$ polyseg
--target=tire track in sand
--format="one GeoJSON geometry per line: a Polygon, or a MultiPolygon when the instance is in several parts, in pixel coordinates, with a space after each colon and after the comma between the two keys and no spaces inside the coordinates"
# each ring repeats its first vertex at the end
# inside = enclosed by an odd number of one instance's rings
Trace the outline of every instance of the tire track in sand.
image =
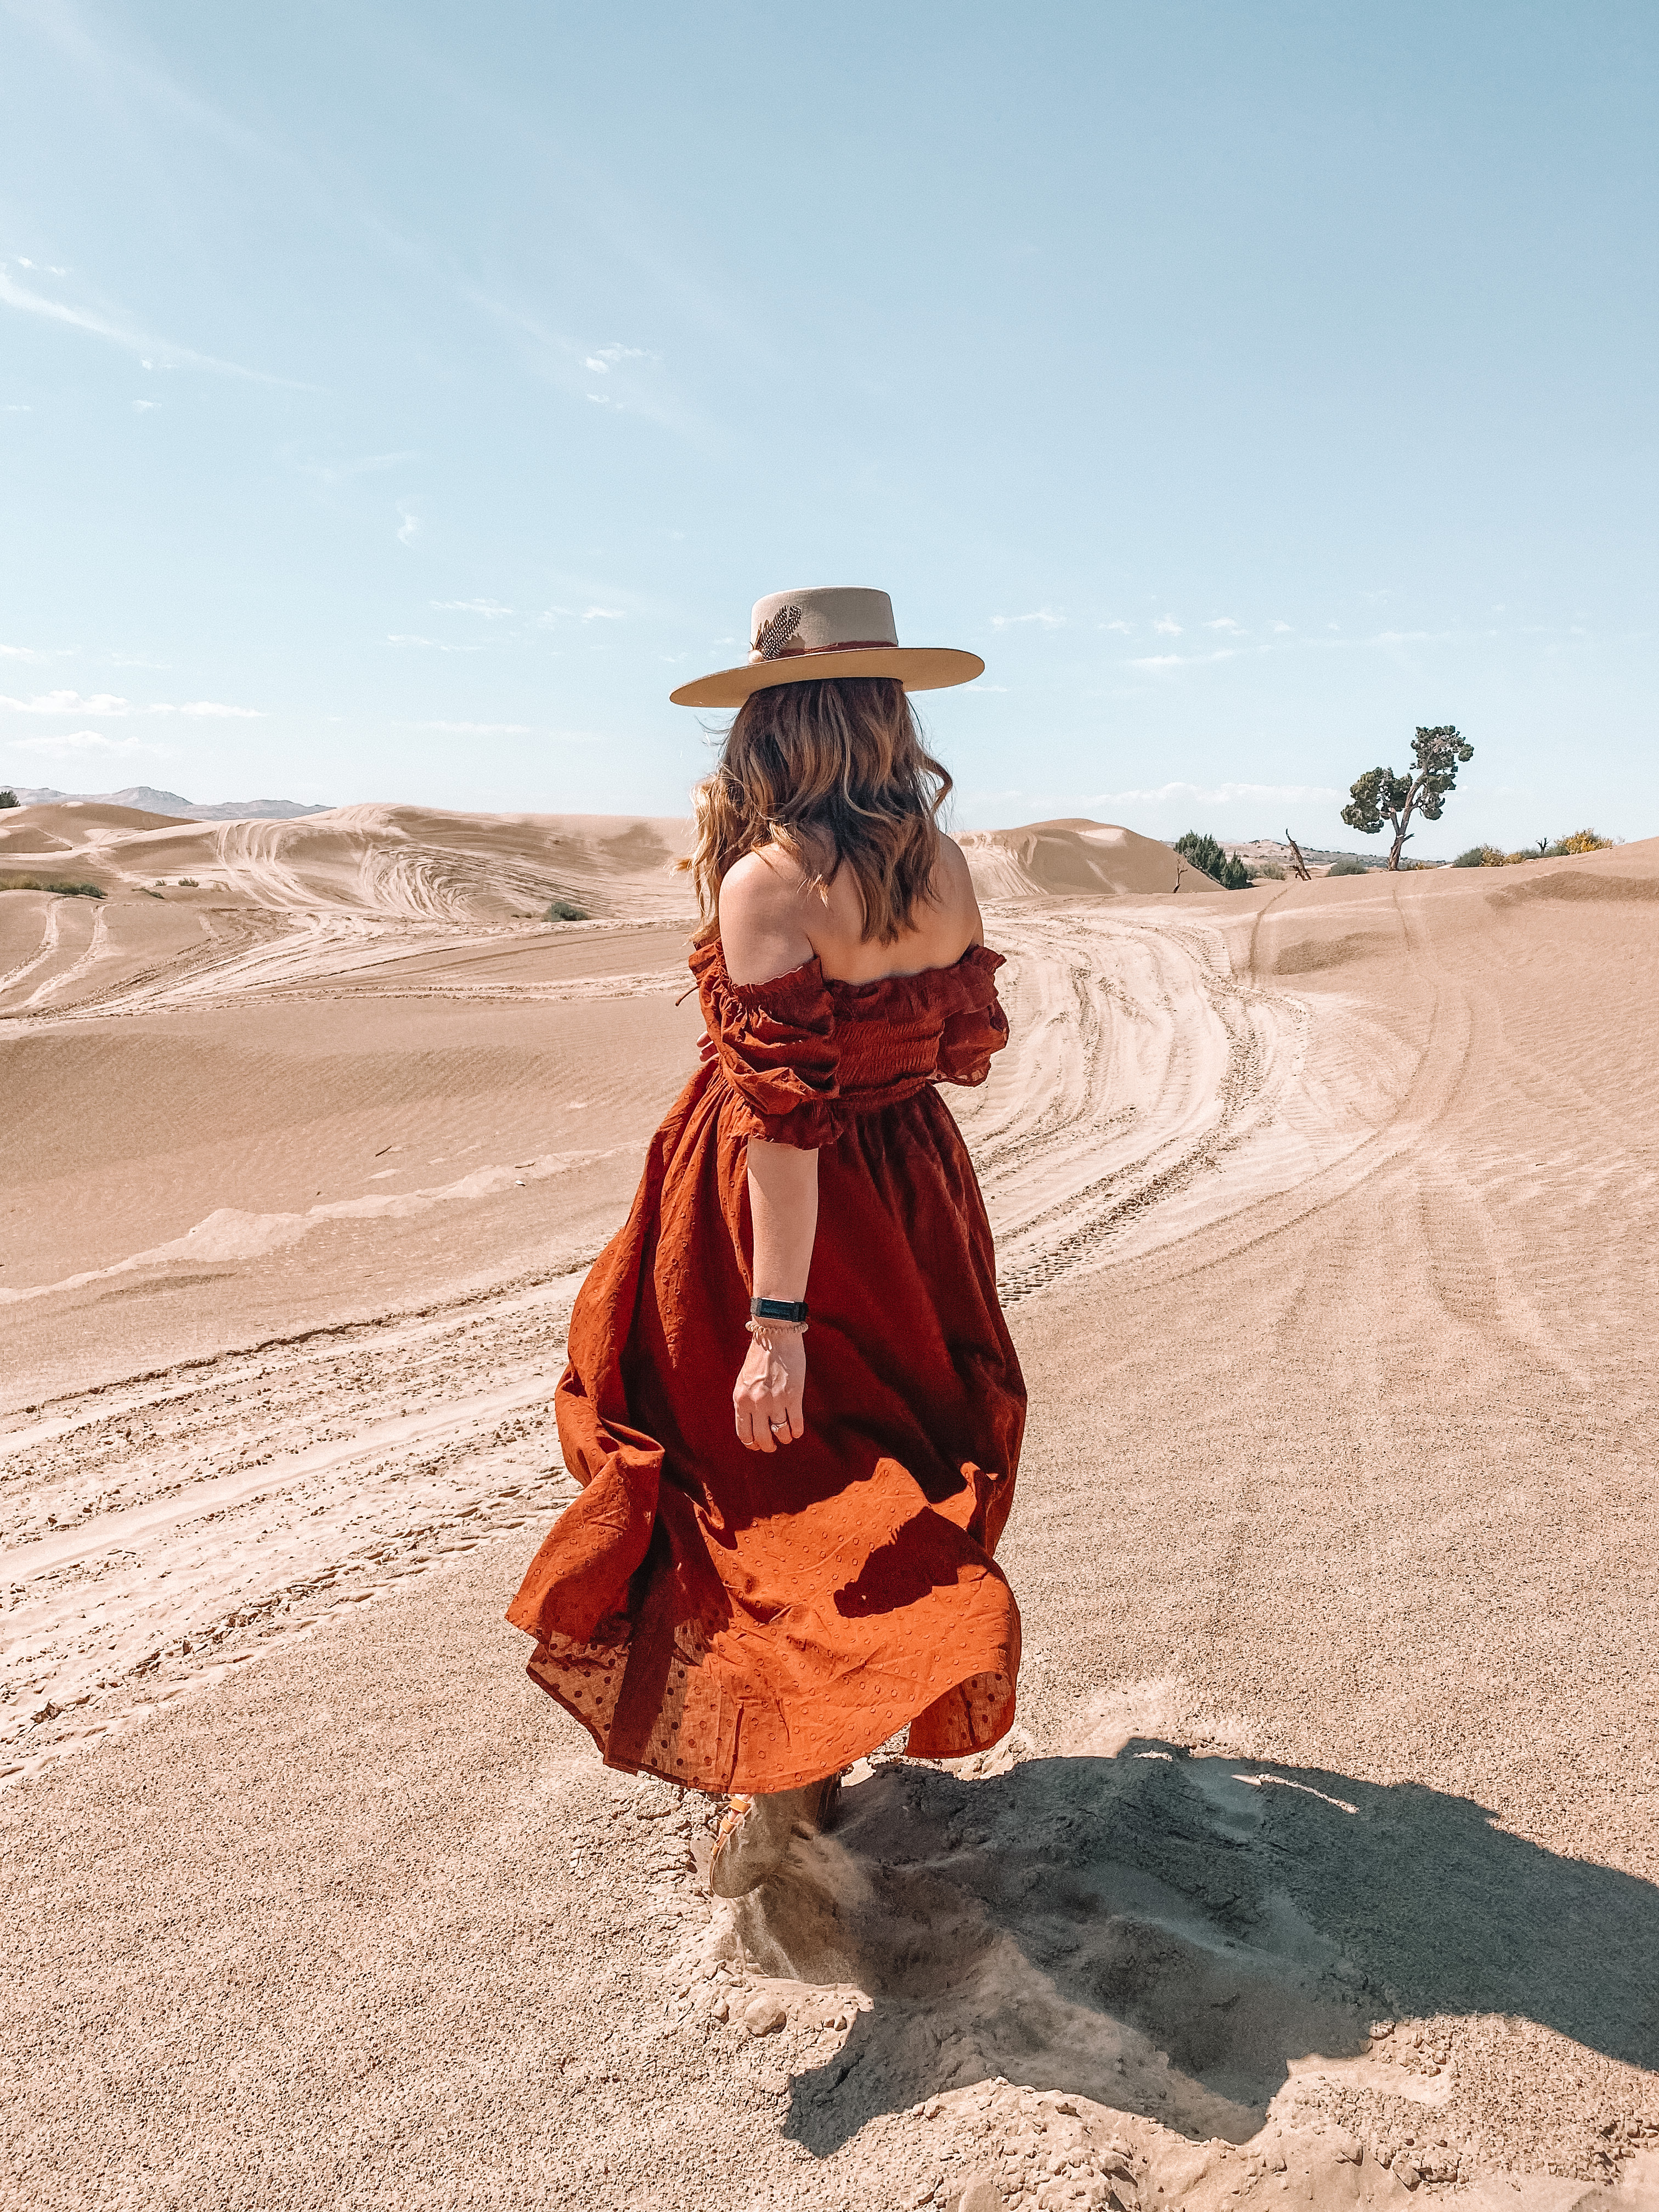
{"type": "MultiPolygon", "coordinates": [[[[570,1273],[216,1358],[24,1409],[0,1431],[0,1530],[9,1553],[0,1667],[0,1782],[17,1779],[310,1626],[325,1614],[532,1516],[549,1518],[568,1491],[550,1408],[577,1275],[570,1273]]],[[[1199,921],[1095,906],[993,914],[991,935],[1010,955],[1002,977],[1017,1041],[981,1091],[950,1093],[981,1174],[999,1242],[1006,1303],[1252,1200],[1303,1157],[1274,1152],[1275,1121],[1301,1068],[1310,1016],[1300,1003],[1233,976],[1218,934],[1199,921]]],[[[388,956],[378,928],[308,915],[280,939],[125,995],[125,1006],[340,984],[388,956]]],[[[578,981],[562,988],[630,996],[670,982],[666,971],[578,981]]],[[[495,933],[415,926],[418,938],[487,942],[495,933]]]]}

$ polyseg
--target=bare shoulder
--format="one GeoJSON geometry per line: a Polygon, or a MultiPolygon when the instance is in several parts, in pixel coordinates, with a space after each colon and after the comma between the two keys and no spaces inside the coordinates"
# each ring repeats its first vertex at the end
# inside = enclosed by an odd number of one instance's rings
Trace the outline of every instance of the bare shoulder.
{"type": "Polygon", "coordinates": [[[727,974],[734,983],[750,984],[770,981],[802,965],[812,957],[813,948],[805,931],[807,879],[798,860],[775,845],[746,855],[728,871],[719,890],[719,929],[727,974]]]}
{"type": "Polygon", "coordinates": [[[966,856],[953,839],[941,831],[939,841],[939,854],[935,873],[935,900],[942,913],[951,917],[960,916],[971,927],[971,942],[982,942],[983,927],[971,873],[966,856]]]}

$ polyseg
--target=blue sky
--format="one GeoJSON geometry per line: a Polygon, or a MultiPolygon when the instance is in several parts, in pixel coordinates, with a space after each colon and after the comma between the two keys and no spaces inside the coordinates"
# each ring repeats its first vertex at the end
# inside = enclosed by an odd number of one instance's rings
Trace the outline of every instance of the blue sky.
{"type": "Polygon", "coordinates": [[[1354,775],[1406,755],[1415,724],[1456,721],[1477,752],[1425,854],[1595,825],[1628,837],[1659,833],[1654,363],[1659,357],[1659,14],[1650,4],[1130,5],[491,5],[76,6],[0,0],[0,778],[89,791],[149,781],[199,798],[404,799],[457,807],[678,812],[708,753],[697,718],[665,703],[675,682],[741,656],[751,599],[799,583],[879,583],[892,592],[903,638],[979,650],[984,683],[924,702],[967,827],[1083,813],[1169,836],[1189,826],[1356,845],[1337,815],[1354,775]]]}

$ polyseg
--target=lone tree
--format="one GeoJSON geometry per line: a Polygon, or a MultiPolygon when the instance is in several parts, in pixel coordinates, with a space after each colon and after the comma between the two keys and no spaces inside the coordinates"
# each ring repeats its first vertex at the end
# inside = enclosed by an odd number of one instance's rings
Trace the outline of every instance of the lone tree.
{"type": "Polygon", "coordinates": [[[17,807],[20,804],[13,789],[7,787],[0,789],[0,809],[17,807]]]}
{"type": "Polygon", "coordinates": [[[1396,774],[1391,768],[1377,767],[1367,771],[1351,786],[1351,803],[1342,810],[1342,822],[1365,835],[1377,835],[1387,821],[1394,829],[1394,842],[1387,865],[1390,870],[1398,870],[1413,811],[1433,822],[1441,818],[1445,798],[1455,787],[1459,766],[1473,758],[1474,748],[1453,726],[1418,726],[1413,743],[1415,773],[1396,774]]]}

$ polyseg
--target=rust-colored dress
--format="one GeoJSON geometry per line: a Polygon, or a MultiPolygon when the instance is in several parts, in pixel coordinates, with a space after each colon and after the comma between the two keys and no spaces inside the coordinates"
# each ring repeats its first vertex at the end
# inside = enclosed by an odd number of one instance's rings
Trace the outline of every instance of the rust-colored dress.
{"type": "Polygon", "coordinates": [[[555,1411],[566,1463],[583,1486],[538,1553],[507,1617],[537,1640],[529,1674],[591,1730],[607,1763],[714,1792],[788,1790],[840,1769],[906,1725],[913,1755],[957,1756],[994,1743],[1012,1724],[1019,1652],[1019,1613],[993,1553],[1011,1504],[1025,1410],[1024,1386],[996,1295],[992,1238],[972,1164],[936,1085],[981,1083],[1008,1031],[993,980],[1001,956],[975,946],[953,967],[860,986],[824,979],[817,960],[763,985],[732,985],[717,939],[691,957],[713,1051],[657,1133],[629,1221],[596,1261],[576,1301],[555,1411]],[[751,1279],[745,1142],[751,1134],[819,1152],[819,1214],[808,1294],[811,1313],[803,1438],[768,1455],[738,1443],[730,1391],[744,1355],[751,1279]]]}

